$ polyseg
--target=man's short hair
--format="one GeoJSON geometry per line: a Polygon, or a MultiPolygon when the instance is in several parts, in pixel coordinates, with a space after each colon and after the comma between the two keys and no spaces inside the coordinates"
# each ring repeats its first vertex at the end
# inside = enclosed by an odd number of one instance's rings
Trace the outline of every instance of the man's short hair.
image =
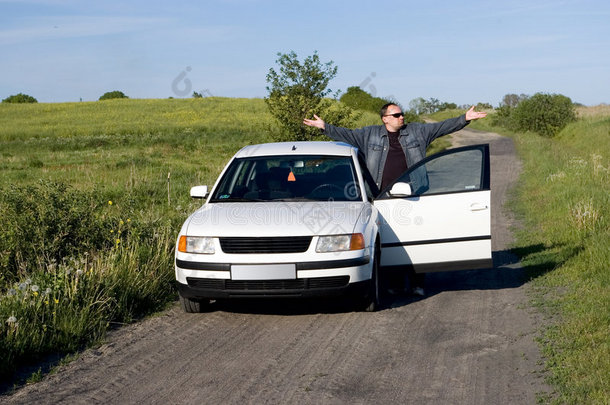
{"type": "Polygon", "coordinates": [[[381,107],[380,112],[380,117],[383,118],[386,114],[387,110],[389,106],[395,106],[399,107],[396,103],[390,102],[391,103],[387,103],[381,107]]]}

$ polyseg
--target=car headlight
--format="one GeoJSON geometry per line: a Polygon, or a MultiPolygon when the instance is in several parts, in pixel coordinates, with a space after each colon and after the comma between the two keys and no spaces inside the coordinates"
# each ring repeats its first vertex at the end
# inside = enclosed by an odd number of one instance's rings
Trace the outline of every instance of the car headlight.
{"type": "Polygon", "coordinates": [[[343,251],[357,250],[364,249],[364,236],[360,233],[353,234],[336,235],[324,236],[320,236],[316,246],[316,252],[321,253],[343,251]]]}
{"type": "Polygon", "coordinates": [[[208,237],[198,237],[182,235],[179,239],[178,246],[178,251],[185,253],[212,254],[215,254],[214,238],[208,237]]]}

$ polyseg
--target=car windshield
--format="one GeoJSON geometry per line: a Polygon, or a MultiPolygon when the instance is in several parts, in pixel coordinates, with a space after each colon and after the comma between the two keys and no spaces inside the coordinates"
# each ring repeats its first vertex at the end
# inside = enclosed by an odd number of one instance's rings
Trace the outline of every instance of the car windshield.
{"type": "Polygon", "coordinates": [[[356,178],[352,158],[348,156],[305,155],[303,156],[274,156],[239,158],[233,160],[230,166],[224,174],[217,188],[211,197],[209,202],[277,201],[325,201],[329,200],[338,201],[356,201],[361,200],[361,191],[356,178]]]}

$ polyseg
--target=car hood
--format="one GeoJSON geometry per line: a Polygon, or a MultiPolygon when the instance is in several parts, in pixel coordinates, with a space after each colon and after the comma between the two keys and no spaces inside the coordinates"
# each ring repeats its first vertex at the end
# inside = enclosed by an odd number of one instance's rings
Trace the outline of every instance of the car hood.
{"type": "Polygon", "coordinates": [[[239,236],[301,236],[312,235],[352,233],[364,210],[369,204],[362,202],[275,202],[253,203],[208,203],[190,216],[183,228],[183,232],[191,236],[212,236],[216,237],[239,236]]]}

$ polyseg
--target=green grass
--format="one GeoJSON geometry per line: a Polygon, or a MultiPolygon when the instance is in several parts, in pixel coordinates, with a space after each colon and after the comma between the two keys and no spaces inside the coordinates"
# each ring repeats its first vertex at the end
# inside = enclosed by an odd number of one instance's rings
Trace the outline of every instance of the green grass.
{"type": "Polygon", "coordinates": [[[524,173],[517,210],[525,218],[525,227],[519,234],[519,248],[526,253],[523,258],[535,279],[533,286],[540,289],[537,299],[557,315],[557,322],[546,330],[541,341],[547,364],[552,373],[552,381],[559,389],[561,403],[606,403],[610,397],[610,283],[608,267],[610,260],[610,178],[609,174],[610,130],[610,118],[588,118],[569,125],[556,139],[545,139],[528,133],[517,138],[519,150],[525,161],[524,173]]]}
{"type": "Polygon", "coordinates": [[[188,183],[195,181],[212,182],[228,157],[243,145],[268,140],[268,133],[274,124],[267,112],[263,100],[221,99],[149,100],[111,100],[102,102],[18,105],[0,104],[0,141],[2,145],[0,164],[4,174],[2,182],[23,184],[41,178],[65,181],[80,188],[103,184],[111,188],[125,189],[126,182],[132,188],[140,183],[157,184],[165,182],[169,171],[173,181],[188,183]]]}
{"type": "Polygon", "coordinates": [[[126,99],[107,100],[102,102],[19,104],[0,104],[0,140],[6,141],[14,139],[92,137],[103,135],[128,135],[132,137],[165,134],[187,133],[195,131],[216,130],[222,129],[223,133],[234,131],[245,133],[255,132],[271,123],[263,99],[200,98],[193,99],[140,100],[126,99]]]}

